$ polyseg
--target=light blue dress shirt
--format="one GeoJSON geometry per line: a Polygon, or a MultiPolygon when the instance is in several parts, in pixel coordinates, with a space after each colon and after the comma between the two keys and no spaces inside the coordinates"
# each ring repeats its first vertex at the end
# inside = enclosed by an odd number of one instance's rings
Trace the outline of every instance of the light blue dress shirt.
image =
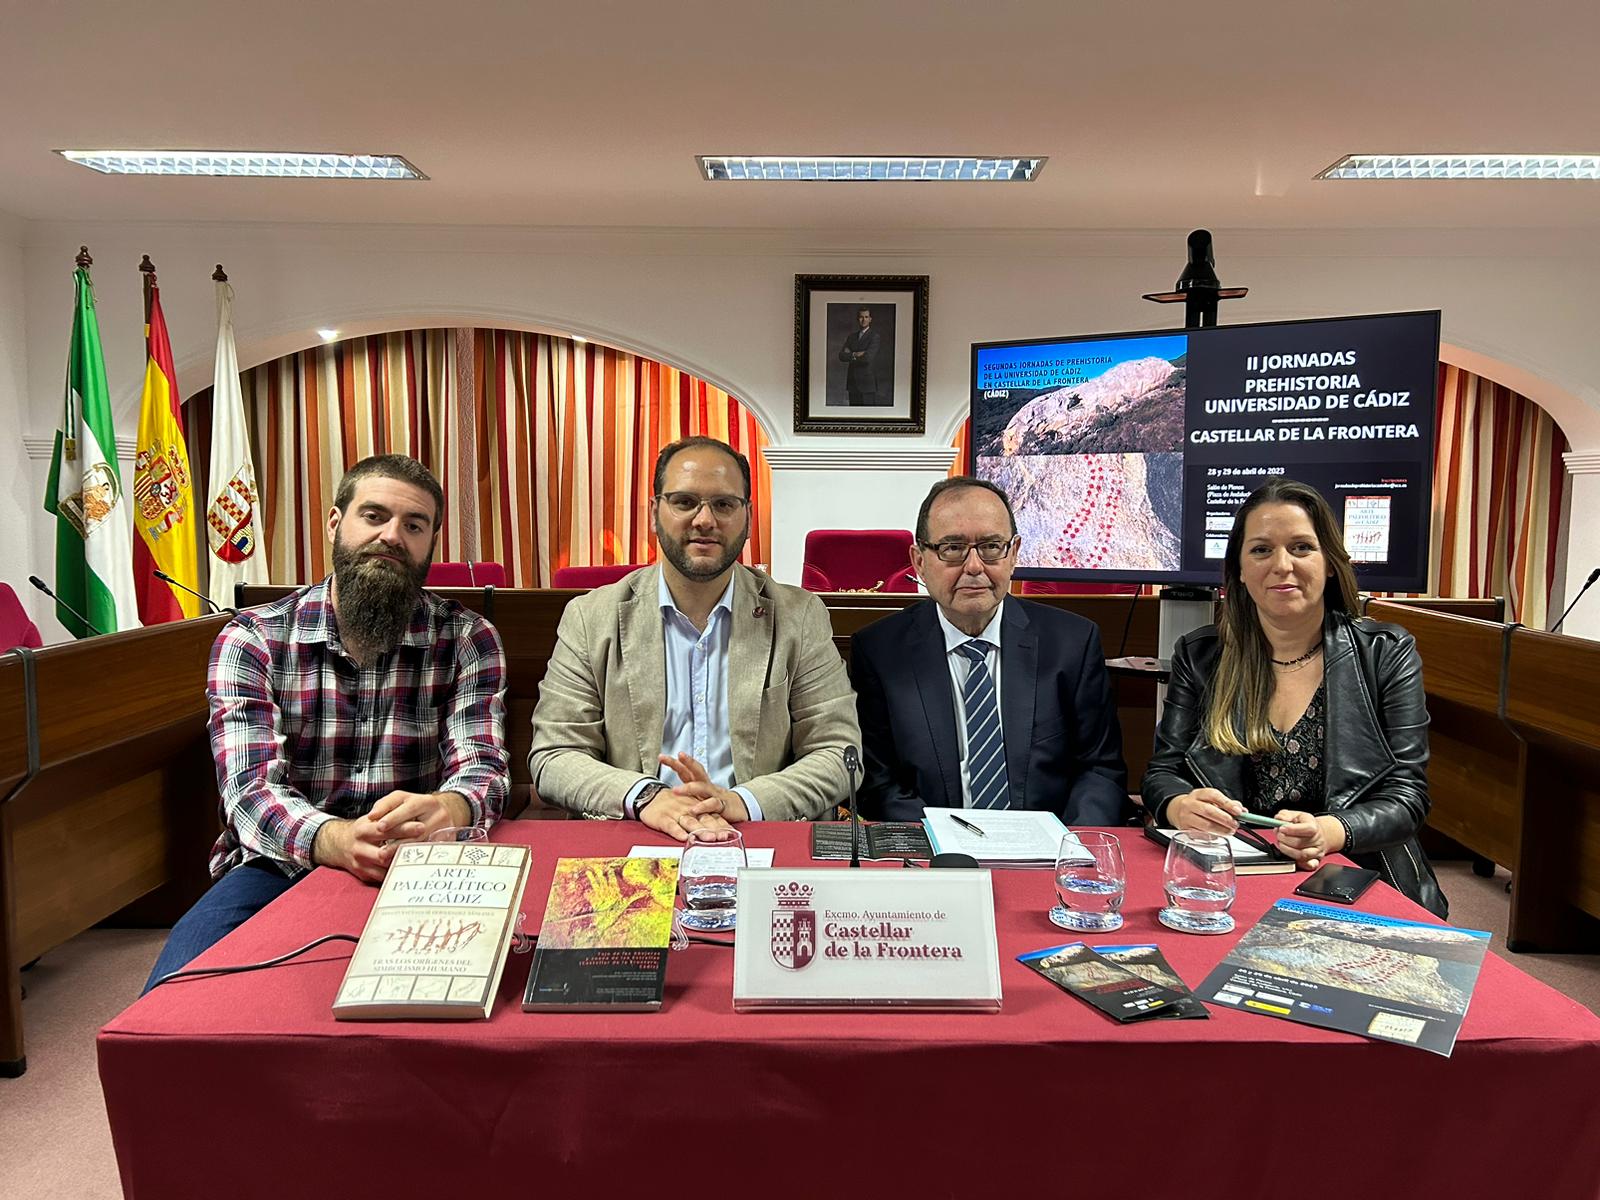
{"type": "MultiPolygon", "coordinates": [[[[746,787],[735,787],[728,702],[728,665],[734,583],[732,578],[710,615],[703,633],[678,608],[662,573],[658,581],[658,597],[662,616],[666,679],[666,698],[661,753],[669,755],[689,754],[705,767],[713,784],[735,791],[743,800],[752,820],[762,820],[761,807],[746,787]]],[[[625,797],[625,812],[634,815],[634,802],[650,782],[641,780],[625,797]]],[[[679,784],[676,774],[663,766],[659,774],[669,787],[679,784]]]]}

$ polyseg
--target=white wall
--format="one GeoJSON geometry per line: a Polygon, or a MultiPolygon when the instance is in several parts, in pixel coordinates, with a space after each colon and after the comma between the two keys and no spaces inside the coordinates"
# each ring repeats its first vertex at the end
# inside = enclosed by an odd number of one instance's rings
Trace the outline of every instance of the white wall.
{"type": "MultiPolygon", "coordinates": [[[[29,402],[23,254],[23,222],[0,212],[0,428],[6,435],[0,437],[0,580],[12,587],[37,624],[49,603],[25,581],[34,570],[30,564],[35,523],[42,529],[47,517],[40,507],[45,474],[36,471],[27,454],[21,435],[32,431],[40,419],[29,402]]],[[[65,311],[70,320],[70,303],[65,311]]]]}
{"type": "MultiPolygon", "coordinates": [[[[863,451],[876,460],[893,446],[948,446],[965,411],[971,341],[1175,325],[1182,314],[1140,301],[1140,293],[1171,287],[1183,265],[1185,229],[1152,234],[932,232],[883,236],[772,231],[551,230],[33,223],[25,228],[26,394],[23,429],[41,437],[50,431],[71,302],[64,285],[79,243],[90,244],[118,430],[132,431],[143,364],[138,257],[149,252],[158,267],[183,393],[209,385],[215,332],[211,270],[224,262],[237,291],[235,315],[241,362],[247,366],[314,343],[317,327],[335,327],[345,335],[424,324],[484,323],[582,334],[684,366],[748,401],[777,445],[863,451]],[[919,440],[796,437],[791,429],[793,276],[804,271],[931,276],[928,435],[919,440]]],[[[1225,322],[1441,307],[1446,352],[1538,399],[1580,451],[1600,450],[1600,339],[1594,338],[1589,290],[1600,248],[1558,230],[1216,233],[1222,281],[1251,287],[1251,297],[1224,307],[1225,322]]],[[[780,482],[775,472],[774,564],[799,563],[795,546],[814,524],[910,525],[915,488],[848,487],[852,476],[828,473],[826,511],[818,488],[780,482]]],[[[1574,488],[1573,525],[1600,526],[1600,489],[1574,488]]],[[[1600,609],[1586,622],[1587,599],[1570,620],[1569,630],[1600,637],[1600,609]]],[[[28,510],[35,556],[49,553],[48,529],[28,510]]],[[[46,463],[35,459],[28,495],[42,488],[46,463]]],[[[0,523],[19,519],[11,509],[0,509],[0,523]]]]}

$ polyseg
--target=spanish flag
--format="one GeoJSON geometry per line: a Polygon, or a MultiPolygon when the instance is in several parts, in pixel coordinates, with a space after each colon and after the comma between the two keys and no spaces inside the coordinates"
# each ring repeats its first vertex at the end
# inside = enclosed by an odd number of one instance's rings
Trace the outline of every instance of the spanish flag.
{"type": "Polygon", "coordinates": [[[134,477],[134,580],[141,620],[146,626],[198,615],[199,599],[157,578],[153,572],[160,570],[188,588],[198,590],[196,527],[193,514],[192,485],[170,340],[161,309],[154,268],[146,256],[140,268],[147,275],[146,319],[147,362],[137,434],[134,477]]]}

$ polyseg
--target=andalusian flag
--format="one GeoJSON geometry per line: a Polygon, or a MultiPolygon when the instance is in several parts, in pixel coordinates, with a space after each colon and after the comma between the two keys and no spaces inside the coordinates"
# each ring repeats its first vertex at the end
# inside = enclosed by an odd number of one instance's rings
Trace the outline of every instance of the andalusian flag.
{"type": "Polygon", "coordinates": [[[209,481],[210,496],[206,514],[210,599],[220,607],[233,607],[236,583],[268,583],[266,552],[260,537],[259,498],[242,398],[231,312],[233,292],[219,263],[216,274],[218,332],[213,393],[209,481]]]}
{"type": "Polygon", "coordinates": [[[170,341],[161,308],[154,272],[150,267],[146,324],[147,360],[136,446],[134,478],[134,527],[138,536],[133,548],[133,571],[140,616],[146,626],[198,615],[199,598],[156,578],[153,572],[159,568],[186,588],[198,590],[197,554],[191,478],[170,341]]]}
{"type": "Polygon", "coordinates": [[[82,613],[95,628],[88,630],[78,618],[57,605],[57,618],[76,637],[136,628],[139,623],[131,573],[131,538],[116,453],[116,444],[102,348],[85,247],[75,274],[76,308],[69,350],[62,419],[57,432],[43,507],[57,517],[56,591],[64,602],[82,613]]]}

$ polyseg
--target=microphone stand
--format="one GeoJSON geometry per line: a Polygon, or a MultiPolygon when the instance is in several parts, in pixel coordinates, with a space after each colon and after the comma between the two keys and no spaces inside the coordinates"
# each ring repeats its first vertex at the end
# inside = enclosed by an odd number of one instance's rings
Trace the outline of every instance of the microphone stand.
{"type": "Polygon", "coordinates": [[[1600,568],[1596,568],[1591,573],[1577,595],[1569,605],[1549,632],[1559,632],[1565,619],[1585,593],[1600,577],[1600,568]]]}
{"type": "Polygon", "coordinates": [[[213,613],[225,611],[237,616],[236,610],[230,607],[219,606],[207,596],[185,585],[160,569],[156,568],[152,572],[155,578],[197,598],[210,607],[213,613]]]}
{"type": "Polygon", "coordinates": [[[30,583],[49,597],[76,619],[95,636],[102,636],[104,632],[97,627],[75,608],[67,603],[37,576],[31,575],[28,578],[30,583]]]}
{"type": "Polygon", "coordinates": [[[852,826],[851,837],[851,858],[849,866],[853,868],[860,868],[860,848],[861,826],[857,796],[856,778],[860,768],[859,752],[855,746],[847,745],[844,749],[844,760],[849,788],[850,805],[852,826]]]}

